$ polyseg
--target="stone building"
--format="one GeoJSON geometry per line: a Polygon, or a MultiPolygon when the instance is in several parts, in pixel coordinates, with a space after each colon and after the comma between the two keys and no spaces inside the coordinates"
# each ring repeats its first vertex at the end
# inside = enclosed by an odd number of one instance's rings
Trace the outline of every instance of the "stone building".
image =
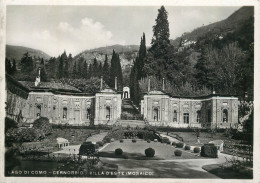
{"type": "MultiPolygon", "coordinates": [[[[31,123],[40,116],[49,118],[50,122],[54,124],[71,125],[76,126],[106,124],[111,125],[120,120],[122,107],[122,101],[125,95],[113,89],[103,89],[102,84],[102,78],[99,92],[92,94],[82,92],[76,88],[66,84],[51,82],[41,82],[37,77],[37,82],[17,81],[7,75],[6,79],[7,83],[7,93],[6,98],[7,110],[7,116],[17,120],[21,120],[24,122],[31,123]]],[[[148,83],[148,91],[141,101],[141,113],[145,121],[154,126],[166,126],[186,128],[188,127],[223,128],[237,127],[238,121],[238,98],[235,96],[212,94],[207,96],[197,97],[182,97],[172,96],[164,92],[160,91],[151,91],[148,83]]],[[[117,84],[115,80],[115,89],[117,84]]],[[[163,91],[164,91],[164,81],[163,83],[163,91]]]]}
{"type": "Polygon", "coordinates": [[[144,96],[143,100],[141,102],[141,113],[146,120],[153,126],[166,126],[186,128],[188,127],[192,127],[219,128],[229,128],[231,127],[236,128],[238,123],[238,106],[239,104],[237,95],[235,96],[212,94],[207,96],[197,97],[183,97],[171,96],[171,95],[161,91],[149,91],[150,89],[148,87],[148,91],[144,96]]]}
{"type": "Polygon", "coordinates": [[[54,124],[66,124],[75,126],[105,124],[107,123],[112,124],[120,118],[121,110],[121,94],[114,90],[110,89],[103,89],[101,85],[100,92],[93,94],[87,93],[83,93],[76,88],[66,84],[51,82],[40,82],[38,77],[37,82],[19,81],[19,82],[13,79],[9,76],[7,76],[7,93],[6,98],[7,106],[7,115],[17,117],[20,113],[25,123],[33,123],[34,120],[40,117],[45,117],[49,118],[50,122],[54,124]]]}

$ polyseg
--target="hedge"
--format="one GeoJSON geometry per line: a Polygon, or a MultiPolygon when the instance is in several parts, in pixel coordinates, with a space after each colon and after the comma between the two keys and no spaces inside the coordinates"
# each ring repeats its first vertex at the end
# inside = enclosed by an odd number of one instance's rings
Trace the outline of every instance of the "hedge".
{"type": "Polygon", "coordinates": [[[135,143],[136,143],[136,139],[132,139],[132,142],[135,143]]]}
{"type": "Polygon", "coordinates": [[[176,148],[183,148],[184,144],[185,143],[180,142],[176,144],[176,148]]]}
{"type": "Polygon", "coordinates": [[[123,143],[125,141],[122,139],[120,139],[120,143],[123,143]]]}
{"type": "Polygon", "coordinates": [[[218,152],[217,147],[213,144],[206,144],[202,146],[201,149],[201,156],[205,157],[218,158],[218,152]]]}
{"type": "Polygon", "coordinates": [[[103,143],[105,142],[99,141],[95,144],[97,144],[101,147],[105,144],[103,143]]]}

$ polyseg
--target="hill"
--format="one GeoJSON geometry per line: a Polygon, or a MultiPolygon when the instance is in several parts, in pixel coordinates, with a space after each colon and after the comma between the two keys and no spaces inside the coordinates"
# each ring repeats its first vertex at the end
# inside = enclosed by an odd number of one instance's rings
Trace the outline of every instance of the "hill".
{"type": "Polygon", "coordinates": [[[20,60],[24,54],[24,53],[28,52],[32,57],[39,57],[45,59],[43,60],[47,60],[51,57],[50,56],[42,51],[26,47],[20,46],[6,45],[6,56],[7,58],[13,60],[11,59],[15,59],[19,64],[20,60]]]}
{"type": "Polygon", "coordinates": [[[176,38],[175,40],[171,40],[171,44],[178,48],[179,45],[181,40],[183,41],[192,43],[192,40],[196,42],[199,38],[207,36],[208,37],[212,38],[216,37],[216,36],[221,38],[227,34],[233,32],[238,29],[241,25],[251,17],[255,14],[254,13],[253,7],[247,6],[241,8],[234,12],[234,13],[224,20],[214,23],[204,26],[197,28],[191,32],[189,33],[185,33],[180,37],[176,38]]]}
{"type": "Polygon", "coordinates": [[[124,69],[128,67],[129,66],[133,65],[133,61],[137,55],[139,48],[139,46],[137,45],[117,45],[119,44],[115,45],[104,47],[97,48],[84,51],[74,57],[74,61],[78,61],[80,57],[83,57],[85,59],[88,64],[93,62],[94,58],[96,58],[98,62],[102,62],[103,63],[105,59],[105,55],[107,54],[108,56],[108,60],[110,61],[112,57],[112,53],[114,49],[115,51],[115,52],[119,54],[120,59],[122,68],[124,69]]]}

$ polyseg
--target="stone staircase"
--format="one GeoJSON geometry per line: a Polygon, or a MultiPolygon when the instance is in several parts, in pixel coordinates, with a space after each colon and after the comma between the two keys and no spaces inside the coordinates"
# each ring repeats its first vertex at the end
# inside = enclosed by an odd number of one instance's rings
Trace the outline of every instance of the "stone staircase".
{"type": "Polygon", "coordinates": [[[122,104],[122,112],[121,119],[124,120],[143,120],[143,117],[142,116],[136,107],[135,107],[130,99],[123,99],[122,104]]]}

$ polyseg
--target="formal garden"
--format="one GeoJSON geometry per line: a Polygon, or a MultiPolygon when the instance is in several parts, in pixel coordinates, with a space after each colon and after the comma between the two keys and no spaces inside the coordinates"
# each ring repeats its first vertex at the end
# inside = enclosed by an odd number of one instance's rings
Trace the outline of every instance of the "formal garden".
{"type": "MultiPolygon", "coordinates": [[[[27,172],[37,172],[39,176],[78,177],[93,177],[97,176],[108,177],[115,177],[115,174],[103,175],[94,172],[118,172],[120,167],[128,165],[135,169],[145,166],[153,172],[157,172],[159,174],[168,172],[171,177],[170,162],[174,162],[181,166],[186,164],[178,164],[178,162],[183,162],[196,164],[200,169],[222,178],[252,178],[253,166],[253,150],[249,140],[244,137],[235,129],[220,129],[214,130],[189,128],[183,129],[164,127],[153,127],[146,124],[144,128],[137,127],[123,127],[119,125],[109,126],[74,127],[70,126],[52,125],[47,118],[42,117],[34,121],[33,126],[20,124],[10,118],[6,118],[5,134],[6,152],[5,157],[6,161],[5,168],[5,176],[35,176],[27,172]],[[163,164],[170,169],[164,171],[152,169],[158,165],[163,166],[163,164]],[[57,139],[63,139],[67,141],[61,146],[59,145],[57,139]],[[149,167],[148,161],[154,165],[149,167]],[[20,173],[19,170],[26,170],[20,173]]],[[[187,166],[188,169],[193,166],[187,166]]]]}

